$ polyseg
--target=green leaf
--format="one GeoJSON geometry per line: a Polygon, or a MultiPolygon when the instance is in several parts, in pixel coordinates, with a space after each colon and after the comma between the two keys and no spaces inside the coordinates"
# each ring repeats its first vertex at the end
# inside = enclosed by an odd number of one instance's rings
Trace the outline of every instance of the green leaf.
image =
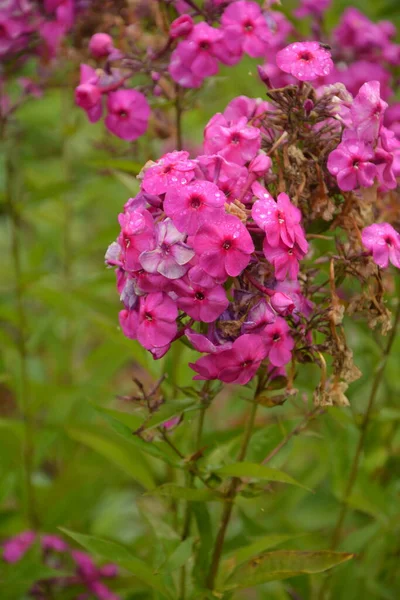
{"type": "Polygon", "coordinates": [[[64,528],[59,528],[66,534],[92,553],[96,554],[106,560],[111,561],[131,572],[141,581],[160,593],[167,598],[172,598],[169,592],[164,586],[161,578],[143,561],[133,556],[129,550],[119,544],[92,536],[77,533],[64,528]]]}
{"type": "Polygon", "coordinates": [[[159,570],[163,573],[164,572],[168,573],[176,570],[185,565],[191,556],[192,552],[194,539],[193,537],[189,537],[178,545],[168,558],[167,561],[163,564],[159,570]]]}
{"type": "Polygon", "coordinates": [[[215,470],[216,475],[243,478],[253,478],[290,484],[298,486],[310,491],[310,489],[298,482],[289,475],[277,469],[271,468],[261,464],[246,462],[237,462],[222,467],[215,470]]]}
{"type": "Polygon", "coordinates": [[[142,424],[143,429],[146,430],[156,427],[168,420],[185,412],[192,410],[200,409],[202,405],[192,398],[186,398],[188,399],[173,401],[167,401],[156,411],[151,415],[149,419],[145,420],[142,424]]]}
{"type": "Polygon", "coordinates": [[[137,416],[130,413],[125,413],[101,407],[96,407],[96,409],[110,424],[113,429],[130,443],[142,451],[155,457],[177,468],[183,468],[183,464],[172,458],[165,452],[160,447],[156,442],[147,442],[138,436],[134,434],[134,430],[137,430],[143,422],[143,420],[138,421],[137,416]]]}
{"type": "Polygon", "coordinates": [[[119,445],[117,441],[103,436],[85,429],[67,428],[67,433],[71,438],[89,447],[103,456],[130,476],[148,490],[155,488],[155,483],[147,464],[143,460],[143,458],[138,451],[129,451],[125,446],[119,445]]]}
{"type": "Polygon", "coordinates": [[[179,486],[171,483],[167,483],[152,490],[148,493],[164,497],[195,502],[224,501],[223,497],[212,491],[207,489],[198,489],[179,486]]]}
{"type": "Polygon", "coordinates": [[[354,554],[325,551],[317,551],[313,552],[305,551],[287,551],[283,550],[263,554],[238,567],[227,581],[226,589],[233,588],[237,588],[242,589],[255,586],[266,582],[285,579],[303,574],[310,574],[323,572],[333,567],[349,560],[353,558],[354,554]]]}
{"type": "Polygon", "coordinates": [[[292,539],[299,536],[293,535],[270,534],[260,538],[248,545],[233,552],[229,559],[230,561],[232,558],[237,566],[249,560],[253,557],[268,549],[292,539]]]}

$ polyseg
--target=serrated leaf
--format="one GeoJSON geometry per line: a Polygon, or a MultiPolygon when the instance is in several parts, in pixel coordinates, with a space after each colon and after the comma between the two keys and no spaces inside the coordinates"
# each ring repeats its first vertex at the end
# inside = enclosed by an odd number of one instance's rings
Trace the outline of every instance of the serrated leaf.
{"type": "Polygon", "coordinates": [[[271,468],[261,464],[246,462],[239,462],[226,465],[213,471],[220,476],[224,476],[244,478],[254,478],[268,481],[272,481],[290,484],[291,485],[295,485],[311,491],[310,489],[298,482],[289,475],[277,469],[271,468]]]}
{"type": "Polygon", "coordinates": [[[100,434],[89,431],[85,429],[69,428],[66,431],[71,438],[89,447],[103,456],[130,476],[148,490],[153,489],[155,485],[153,478],[147,464],[143,460],[139,452],[129,452],[126,447],[119,445],[117,441],[108,438],[100,434]]]}
{"type": "Polygon", "coordinates": [[[148,492],[154,495],[193,502],[200,502],[221,501],[225,500],[222,496],[208,489],[199,489],[180,486],[171,483],[167,483],[156,488],[148,492]]]}
{"type": "Polygon", "coordinates": [[[161,578],[143,561],[137,558],[126,548],[117,543],[92,536],[77,533],[64,528],[59,528],[66,534],[92,553],[97,555],[108,561],[111,561],[131,572],[141,581],[161,594],[165,597],[172,599],[171,595],[164,585],[161,578]]]}
{"type": "Polygon", "coordinates": [[[285,579],[303,574],[310,574],[323,572],[329,569],[353,558],[354,554],[326,551],[287,551],[283,550],[266,553],[258,556],[246,563],[238,567],[228,579],[226,589],[233,588],[238,589],[242,589],[255,586],[266,582],[285,579]]]}

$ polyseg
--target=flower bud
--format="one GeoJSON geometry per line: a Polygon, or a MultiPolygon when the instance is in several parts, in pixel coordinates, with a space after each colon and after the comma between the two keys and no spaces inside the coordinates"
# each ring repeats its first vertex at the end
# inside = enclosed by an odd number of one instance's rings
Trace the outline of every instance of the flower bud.
{"type": "Polygon", "coordinates": [[[309,98],[307,99],[306,99],[303,106],[306,116],[309,116],[314,107],[314,102],[309,98]]]}
{"type": "Polygon", "coordinates": [[[108,56],[113,49],[113,40],[108,34],[104,33],[95,33],[92,37],[89,43],[89,50],[94,58],[102,58],[108,56]]]}
{"type": "Polygon", "coordinates": [[[151,78],[153,82],[158,82],[160,80],[161,76],[159,72],[155,71],[151,71],[151,78]]]}
{"type": "Polygon", "coordinates": [[[259,77],[264,84],[268,87],[272,87],[269,76],[268,76],[266,68],[259,65],[258,64],[257,69],[259,77]]]}
{"type": "Polygon", "coordinates": [[[163,91],[161,87],[162,86],[156,85],[153,90],[153,94],[157,97],[161,96],[163,92],[163,91]]]}
{"type": "Polygon", "coordinates": [[[189,35],[193,28],[193,19],[188,15],[182,15],[176,19],[171,23],[170,30],[169,35],[170,33],[170,38],[175,39],[189,35]]]}
{"type": "Polygon", "coordinates": [[[271,159],[263,153],[259,153],[249,164],[249,172],[254,173],[257,177],[261,177],[265,175],[272,165],[271,159]]]}
{"type": "Polygon", "coordinates": [[[292,313],[295,307],[293,300],[289,296],[285,294],[280,292],[276,292],[270,299],[271,305],[276,312],[280,315],[285,316],[292,313]]]}
{"type": "Polygon", "coordinates": [[[94,107],[99,100],[101,96],[101,90],[95,85],[89,83],[79,84],[75,90],[75,96],[76,104],[82,108],[88,110],[94,107]]]}

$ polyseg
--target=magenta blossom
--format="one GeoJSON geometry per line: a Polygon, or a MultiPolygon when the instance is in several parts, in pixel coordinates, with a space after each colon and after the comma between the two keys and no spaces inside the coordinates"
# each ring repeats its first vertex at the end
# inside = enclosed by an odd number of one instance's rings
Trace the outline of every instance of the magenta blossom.
{"type": "Polygon", "coordinates": [[[140,255],[139,260],[144,270],[153,274],[158,273],[170,279],[177,279],[183,276],[187,271],[189,267],[188,263],[193,257],[195,252],[184,242],[186,235],[178,231],[170,219],[166,219],[156,225],[156,247],[152,250],[146,250],[140,255]]]}
{"type": "Polygon", "coordinates": [[[85,110],[91,123],[96,122],[101,118],[102,112],[102,107],[101,90],[98,85],[99,81],[99,77],[94,69],[88,65],[84,64],[81,64],[80,69],[80,82],[75,91],[75,98],[76,104],[85,110]]]}
{"type": "Polygon", "coordinates": [[[241,51],[246,53],[252,57],[263,57],[268,49],[271,36],[266,20],[259,5],[255,2],[243,0],[240,0],[229,5],[225,10],[221,18],[221,22],[224,32],[226,42],[228,43],[233,40],[238,40],[240,43],[241,51]]]}
{"type": "Polygon", "coordinates": [[[229,124],[221,115],[222,119],[220,119],[218,123],[214,121],[213,126],[207,126],[205,130],[204,147],[205,154],[219,154],[229,161],[242,165],[251,160],[255,157],[260,149],[261,143],[261,137],[259,129],[248,125],[245,117],[241,118],[235,123],[229,124]]]}
{"type": "Polygon", "coordinates": [[[292,75],[301,81],[311,81],[319,77],[327,76],[334,67],[329,51],[322,47],[319,42],[296,42],[279,51],[276,56],[276,63],[281,70],[292,75]]]}
{"type": "Polygon", "coordinates": [[[380,85],[379,81],[369,81],[362,86],[354,100],[351,109],[351,114],[354,126],[359,139],[364,142],[371,142],[376,140],[379,134],[383,122],[384,112],[389,105],[380,98],[380,85]]]}
{"type": "Polygon", "coordinates": [[[286,316],[292,313],[295,309],[295,305],[292,298],[288,295],[284,293],[280,292],[276,292],[276,293],[272,295],[270,301],[273,308],[278,314],[282,316],[286,316]]]}
{"type": "Polygon", "coordinates": [[[217,58],[219,45],[223,38],[223,33],[219,30],[212,27],[206,23],[202,22],[195,25],[186,39],[179,42],[177,47],[173,53],[170,60],[169,71],[173,79],[183,87],[195,88],[200,86],[205,78],[214,75],[218,72],[218,62],[217,58]]]}
{"type": "Polygon", "coordinates": [[[214,321],[222,314],[229,304],[225,291],[222,285],[216,285],[212,287],[203,287],[193,283],[189,284],[182,281],[178,281],[174,289],[178,296],[177,302],[178,308],[197,321],[201,321],[206,323],[210,323],[214,321]]]}
{"type": "Polygon", "coordinates": [[[145,97],[142,93],[132,89],[122,89],[109,93],[107,105],[108,113],[105,122],[108,129],[117,136],[128,141],[133,141],[145,133],[147,129],[150,115],[150,107],[145,97]]]}
{"type": "Polygon", "coordinates": [[[112,38],[108,34],[99,32],[93,35],[89,43],[89,50],[94,58],[103,58],[109,55],[114,49],[113,44],[112,38]]]}
{"type": "Polygon", "coordinates": [[[344,191],[350,191],[360,187],[372,187],[376,173],[376,166],[373,164],[374,154],[373,150],[363,142],[350,137],[348,140],[344,138],[337,148],[329,154],[327,165],[329,172],[336,177],[340,189],[344,191]]]}
{"type": "Polygon", "coordinates": [[[121,228],[121,233],[118,239],[118,242],[121,249],[121,256],[119,257],[118,249],[114,246],[112,249],[116,256],[106,255],[106,259],[113,258],[117,260],[121,260],[124,267],[127,271],[135,271],[141,268],[141,264],[139,261],[139,257],[142,252],[154,247],[154,227],[153,220],[150,214],[146,209],[141,211],[121,213],[118,218],[121,228]]]}
{"type": "Polygon", "coordinates": [[[264,254],[267,259],[274,266],[275,272],[275,276],[278,281],[283,281],[287,277],[292,280],[296,280],[299,270],[299,262],[304,256],[304,254],[296,244],[294,247],[288,247],[280,241],[277,247],[272,247],[265,237],[263,247],[264,254]]]}
{"type": "Polygon", "coordinates": [[[166,215],[170,217],[179,231],[188,233],[190,235],[194,235],[201,224],[210,221],[219,220],[223,213],[223,208],[225,201],[225,197],[218,187],[212,183],[205,181],[197,181],[188,185],[183,185],[169,188],[166,194],[164,202],[164,208],[166,215]]]}
{"type": "Polygon", "coordinates": [[[291,352],[294,346],[294,341],[290,335],[290,329],[284,318],[278,317],[274,323],[266,326],[262,334],[268,349],[268,356],[270,363],[276,367],[281,367],[287,364],[291,359],[291,352]]]}
{"type": "Polygon", "coordinates": [[[147,349],[158,348],[168,345],[173,339],[177,332],[177,328],[176,319],[178,315],[178,311],[175,303],[170,297],[161,292],[153,293],[141,298],[140,303],[139,312],[122,310],[120,313],[120,323],[125,335],[133,339],[137,339],[143,347],[147,349]]]}
{"type": "Polygon", "coordinates": [[[184,185],[193,179],[196,165],[195,161],[189,160],[189,153],[185,151],[175,151],[166,154],[154,164],[144,168],[143,173],[142,187],[147,193],[157,195],[165,193],[170,187],[178,184],[184,185]]]}
{"type": "Polygon", "coordinates": [[[176,39],[180,37],[185,37],[190,34],[193,28],[194,24],[192,17],[189,15],[182,15],[173,21],[170,26],[170,30],[169,34],[172,39],[176,39]]]}
{"type": "Polygon", "coordinates": [[[17,535],[5,542],[3,549],[3,558],[6,562],[11,563],[15,563],[19,561],[33,544],[36,538],[36,534],[32,531],[26,531],[17,535]]]}
{"type": "Polygon", "coordinates": [[[365,247],[372,255],[375,262],[379,267],[384,268],[388,267],[389,262],[400,269],[400,234],[388,223],[376,223],[363,229],[362,234],[362,242],[365,247]]]}
{"type": "Polygon", "coordinates": [[[250,260],[250,256],[254,250],[254,245],[250,235],[245,227],[238,218],[232,215],[227,215],[222,219],[215,222],[203,224],[194,236],[189,237],[188,242],[194,249],[200,260],[199,264],[209,275],[223,281],[229,276],[237,276],[246,268],[250,260]]]}
{"type": "Polygon", "coordinates": [[[285,246],[292,247],[296,242],[305,254],[309,248],[302,228],[300,224],[302,216],[300,210],[292,204],[288,196],[284,193],[280,193],[276,203],[270,194],[260,184],[256,183],[253,186],[253,191],[259,199],[254,204],[252,208],[252,217],[259,227],[265,231],[268,244],[273,247],[277,247],[281,241],[285,246]]]}

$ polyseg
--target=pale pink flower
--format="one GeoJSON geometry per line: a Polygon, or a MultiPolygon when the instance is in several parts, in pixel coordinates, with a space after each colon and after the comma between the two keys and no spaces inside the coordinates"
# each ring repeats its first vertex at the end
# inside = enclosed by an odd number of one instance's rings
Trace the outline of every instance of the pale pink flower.
{"type": "Polygon", "coordinates": [[[223,213],[223,208],[225,201],[225,197],[218,187],[212,183],[205,181],[196,181],[192,183],[169,188],[166,194],[164,202],[164,210],[166,215],[170,217],[179,231],[184,232],[190,235],[194,234],[202,223],[215,220],[219,220],[223,213]]]}
{"type": "Polygon", "coordinates": [[[333,68],[333,63],[329,51],[322,47],[319,42],[295,42],[277,53],[276,58],[277,66],[283,71],[292,75],[301,81],[310,81],[320,77],[327,76],[333,68]]]}
{"type": "Polygon", "coordinates": [[[400,234],[388,223],[376,223],[363,229],[362,234],[362,241],[364,246],[372,255],[375,262],[379,267],[384,268],[388,267],[389,262],[400,269],[400,234]]]}
{"type": "Polygon", "coordinates": [[[254,245],[250,235],[245,227],[239,219],[232,215],[226,215],[223,219],[210,223],[206,223],[201,226],[195,235],[189,237],[188,242],[194,249],[199,258],[199,264],[208,274],[220,280],[224,280],[229,276],[238,276],[247,266],[250,260],[250,256],[254,250],[254,245]]]}
{"type": "Polygon", "coordinates": [[[108,129],[117,136],[128,141],[133,141],[145,133],[147,129],[150,115],[150,107],[144,95],[136,90],[130,89],[122,89],[109,93],[107,105],[108,113],[105,122],[108,129]]]}
{"type": "Polygon", "coordinates": [[[186,235],[178,231],[170,219],[166,219],[156,224],[156,247],[152,250],[146,250],[140,255],[139,260],[144,270],[150,273],[158,273],[170,279],[177,279],[183,276],[187,271],[189,267],[188,263],[193,257],[196,252],[184,242],[186,235]]]}

